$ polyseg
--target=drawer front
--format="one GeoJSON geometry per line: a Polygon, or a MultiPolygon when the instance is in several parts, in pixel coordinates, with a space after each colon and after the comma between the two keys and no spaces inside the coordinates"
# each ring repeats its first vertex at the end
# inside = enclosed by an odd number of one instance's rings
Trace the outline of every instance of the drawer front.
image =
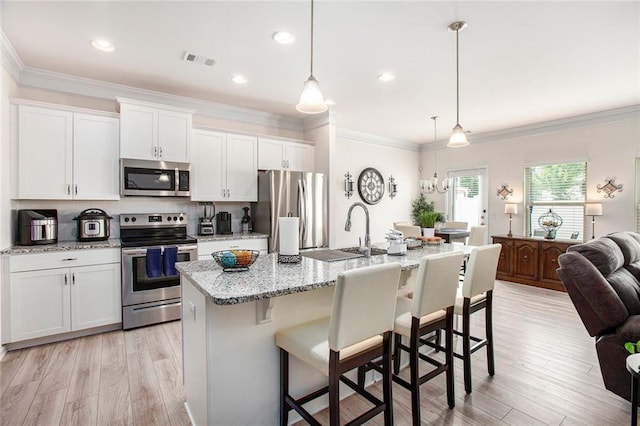
{"type": "Polygon", "coordinates": [[[259,250],[263,255],[267,253],[267,238],[262,238],[260,239],[251,239],[229,240],[198,242],[198,256],[207,258],[215,251],[239,249],[254,250],[259,250]]]}
{"type": "Polygon", "coordinates": [[[121,258],[120,249],[116,248],[107,248],[105,249],[90,249],[66,251],[60,251],[30,254],[18,254],[10,256],[10,272],[32,271],[36,270],[62,268],[100,264],[115,263],[121,263],[121,258]]]}

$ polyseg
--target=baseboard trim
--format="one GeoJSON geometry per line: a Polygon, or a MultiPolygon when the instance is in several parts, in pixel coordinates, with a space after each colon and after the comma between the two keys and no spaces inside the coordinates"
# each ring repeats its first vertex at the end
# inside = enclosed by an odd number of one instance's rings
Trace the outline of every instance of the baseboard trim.
{"type": "Polygon", "coordinates": [[[25,340],[17,342],[8,343],[2,348],[9,351],[45,344],[82,337],[95,334],[122,329],[122,322],[113,324],[82,330],[59,334],[37,338],[25,340]]]}

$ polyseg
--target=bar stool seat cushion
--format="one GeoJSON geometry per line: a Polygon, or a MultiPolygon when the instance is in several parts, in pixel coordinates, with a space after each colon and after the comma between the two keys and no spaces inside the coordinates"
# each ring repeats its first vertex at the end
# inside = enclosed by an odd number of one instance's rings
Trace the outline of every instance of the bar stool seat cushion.
{"type": "MultiPolygon", "coordinates": [[[[328,317],[282,330],[276,333],[276,342],[277,346],[285,350],[290,354],[303,361],[328,376],[329,372],[328,370],[330,349],[328,341],[330,318],[328,317]]],[[[353,355],[368,349],[382,344],[383,340],[382,335],[376,335],[365,340],[346,347],[340,350],[340,359],[343,360],[348,358],[353,355]]]]}
{"type": "MultiPolygon", "coordinates": [[[[462,315],[463,296],[460,288],[458,291],[456,297],[456,303],[454,307],[454,313],[458,315],[462,315]]],[[[471,297],[470,304],[471,306],[485,299],[486,297],[486,293],[482,293],[471,297]]]]}
{"type": "MultiPolygon", "coordinates": [[[[412,314],[411,313],[412,300],[410,298],[402,297],[398,297],[396,301],[396,317],[394,329],[395,333],[405,336],[410,337],[411,335],[412,314]]],[[[420,317],[420,325],[421,327],[430,323],[441,320],[446,317],[446,310],[439,310],[420,317]]]]}

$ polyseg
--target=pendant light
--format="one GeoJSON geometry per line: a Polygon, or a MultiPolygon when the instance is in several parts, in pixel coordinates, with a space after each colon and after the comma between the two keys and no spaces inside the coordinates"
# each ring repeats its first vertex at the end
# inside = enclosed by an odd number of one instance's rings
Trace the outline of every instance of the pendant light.
{"type": "Polygon", "coordinates": [[[439,186],[438,176],[437,171],[437,132],[436,121],[439,116],[432,116],[431,118],[434,123],[434,143],[435,147],[434,156],[434,171],[433,178],[426,180],[421,181],[420,184],[422,191],[426,193],[431,194],[437,191],[438,193],[443,194],[447,192],[451,184],[451,178],[446,178],[442,180],[441,186],[439,186]]]}
{"type": "Polygon", "coordinates": [[[456,21],[448,26],[448,31],[456,33],[456,110],[456,124],[453,129],[447,145],[449,147],[463,147],[469,145],[466,135],[463,128],[459,123],[459,44],[458,42],[459,32],[463,30],[467,25],[465,21],[456,21]]]}
{"type": "Polygon", "coordinates": [[[311,46],[310,75],[306,82],[304,83],[302,92],[300,96],[299,102],[296,106],[297,111],[308,114],[314,114],[326,111],[328,107],[320,90],[319,84],[313,74],[313,57],[314,35],[313,29],[314,21],[314,0],[311,0],[311,46]]]}

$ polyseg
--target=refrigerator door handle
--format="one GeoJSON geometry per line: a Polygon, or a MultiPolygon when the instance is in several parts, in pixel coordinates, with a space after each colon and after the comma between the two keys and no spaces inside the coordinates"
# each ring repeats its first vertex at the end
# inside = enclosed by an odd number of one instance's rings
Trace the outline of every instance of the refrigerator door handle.
{"type": "Polygon", "coordinates": [[[305,243],[307,237],[306,233],[307,229],[307,208],[306,210],[307,202],[307,196],[308,196],[304,183],[304,177],[298,181],[298,204],[300,223],[300,229],[301,241],[303,242],[302,246],[304,246],[304,241],[305,243]]]}

